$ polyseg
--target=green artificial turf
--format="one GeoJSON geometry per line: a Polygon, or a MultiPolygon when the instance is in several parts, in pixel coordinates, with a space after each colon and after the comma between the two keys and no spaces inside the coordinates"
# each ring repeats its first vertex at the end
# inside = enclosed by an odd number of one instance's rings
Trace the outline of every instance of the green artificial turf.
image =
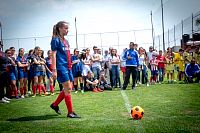
{"type": "Polygon", "coordinates": [[[141,85],[134,91],[132,91],[129,86],[125,92],[129,100],[132,107],[138,105],[144,109],[144,117],[140,120],[136,121],[131,119],[126,108],[125,103],[119,89],[116,89],[112,91],[106,91],[97,93],[87,92],[83,94],[79,93],[75,94],[74,91],[72,94],[74,109],[82,118],[80,119],[70,119],[66,117],[67,110],[64,101],[59,105],[63,115],[58,115],[48,106],[56,99],[57,95],[44,97],[38,96],[34,98],[31,97],[20,100],[12,100],[10,104],[0,104],[0,132],[80,132],[85,133],[89,132],[96,133],[101,132],[105,133],[141,132],[150,132],[154,133],[161,132],[200,132],[200,84],[163,84],[152,85],[148,87],[141,85]]]}

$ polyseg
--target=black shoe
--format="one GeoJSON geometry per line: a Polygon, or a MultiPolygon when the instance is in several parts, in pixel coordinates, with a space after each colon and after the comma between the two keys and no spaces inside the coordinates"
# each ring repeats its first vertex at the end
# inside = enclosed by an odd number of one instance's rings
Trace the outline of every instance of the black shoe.
{"type": "Polygon", "coordinates": [[[58,106],[54,106],[52,103],[50,106],[57,114],[61,115],[61,111],[60,111],[58,106]]]}
{"type": "Polygon", "coordinates": [[[68,113],[67,117],[72,118],[82,118],[75,113],[73,112],[69,114],[68,113]]]}

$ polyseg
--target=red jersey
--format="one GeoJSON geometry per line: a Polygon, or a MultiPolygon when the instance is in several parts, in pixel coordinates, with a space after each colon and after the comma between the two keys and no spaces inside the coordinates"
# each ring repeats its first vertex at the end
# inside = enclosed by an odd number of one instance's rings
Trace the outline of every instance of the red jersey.
{"type": "Polygon", "coordinates": [[[162,55],[157,55],[157,60],[159,61],[158,64],[158,68],[164,68],[165,66],[164,62],[166,61],[164,56],[162,55]]]}
{"type": "Polygon", "coordinates": [[[152,59],[150,60],[151,70],[158,70],[158,60],[156,59],[152,59]]]}

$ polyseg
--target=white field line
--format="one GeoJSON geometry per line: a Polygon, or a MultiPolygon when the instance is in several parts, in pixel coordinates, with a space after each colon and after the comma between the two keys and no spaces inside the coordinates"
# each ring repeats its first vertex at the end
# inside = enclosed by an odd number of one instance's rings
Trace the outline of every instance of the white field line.
{"type": "Polygon", "coordinates": [[[122,90],[120,91],[122,96],[125,103],[125,106],[129,114],[131,113],[131,108],[132,108],[128,98],[124,90],[122,90]]]}

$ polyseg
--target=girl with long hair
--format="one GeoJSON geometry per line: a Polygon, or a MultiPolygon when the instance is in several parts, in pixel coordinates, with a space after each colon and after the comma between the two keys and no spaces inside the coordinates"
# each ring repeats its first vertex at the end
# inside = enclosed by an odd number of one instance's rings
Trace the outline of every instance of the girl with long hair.
{"type": "Polygon", "coordinates": [[[68,23],[64,21],[59,21],[53,28],[53,34],[51,42],[52,58],[52,72],[53,78],[58,80],[59,83],[62,83],[64,89],[60,93],[57,98],[50,106],[56,113],[61,114],[61,113],[58,106],[60,102],[64,99],[65,99],[65,103],[68,110],[68,112],[67,117],[72,118],[81,118],[74,112],[73,108],[71,94],[73,77],[72,72],[72,64],[71,60],[70,49],[68,41],[64,38],[68,33],[69,24],[68,23]]]}

